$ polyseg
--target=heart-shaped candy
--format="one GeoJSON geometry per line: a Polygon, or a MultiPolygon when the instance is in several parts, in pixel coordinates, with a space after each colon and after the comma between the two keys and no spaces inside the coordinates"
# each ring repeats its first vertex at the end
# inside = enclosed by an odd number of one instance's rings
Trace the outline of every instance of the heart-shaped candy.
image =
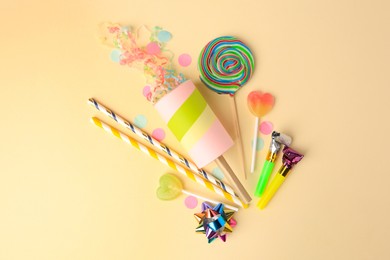
{"type": "Polygon", "coordinates": [[[274,96],[268,93],[263,93],[260,91],[253,91],[249,93],[247,100],[249,109],[252,113],[254,115],[259,118],[262,117],[268,113],[273,107],[274,103],[274,96]]]}
{"type": "Polygon", "coordinates": [[[174,199],[179,196],[182,192],[183,187],[182,183],[179,178],[172,174],[165,174],[161,176],[159,181],[160,185],[157,190],[156,193],[158,198],[162,200],[170,200],[174,199]]]}

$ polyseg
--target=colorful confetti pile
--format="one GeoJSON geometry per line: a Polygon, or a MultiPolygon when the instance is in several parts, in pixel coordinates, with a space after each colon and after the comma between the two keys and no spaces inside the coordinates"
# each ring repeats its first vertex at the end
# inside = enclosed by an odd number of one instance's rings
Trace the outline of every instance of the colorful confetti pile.
{"type": "MultiPolygon", "coordinates": [[[[155,103],[162,97],[186,80],[183,74],[176,72],[172,65],[173,54],[165,49],[165,44],[171,39],[172,35],[168,32],[159,27],[155,27],[150,32],[150,42],[143,47],[138,41],[138,30],[134,30],[129,27],[125,27],[118,24],[113,24],[109,23],[103,25],[102,39],[104,43],[115,48],[111,55],[111,59],[122,65],[126,65],[132,67],[142,70],[146,78],[150,88],[150,92],[145,96],[150,102],[155,103]],[[166,56],[170,53],[170,57],[166,56]]],[[[184,60],[184,64],[188,64],[188,58],[184,60]]]]}

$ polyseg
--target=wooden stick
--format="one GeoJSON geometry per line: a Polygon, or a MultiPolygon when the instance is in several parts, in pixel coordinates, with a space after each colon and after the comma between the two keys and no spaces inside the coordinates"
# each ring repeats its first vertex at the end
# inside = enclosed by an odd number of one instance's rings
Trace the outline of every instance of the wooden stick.
{"type": "Polygon", "coordinates": [[[256,118],[254,132],[253,136],[252,153],[251,171],[251,173],[253,173],[255,168],[256,156],[257,141],[258,135],[259,119],[257,116],[256,118]]]}
{"type": "Polygon", "coordinates": [[[227,179],[232,186],[233,187],[240,198],[244,203],[249,204],[249,203],[252,199],[231,168],[223,156],[221,156],[216,159],[216,162],[218,166],[225,174],[226,179],[227,179]]]}
{"type": "Polygon", "coordinates": [[[238,118],[237,106],[235,98],[235,96],[232,97],[233,101],[232,104],[231,102],[233,108],[234,114],[233,119],[234,117],[234,123],[237,139],[237,143],[240,156],[241,160],[242,168],[245,180],[247,177],[245,166],[245,159],[243,146],[242,137],[240,131],[239,116],[238,118]]]}

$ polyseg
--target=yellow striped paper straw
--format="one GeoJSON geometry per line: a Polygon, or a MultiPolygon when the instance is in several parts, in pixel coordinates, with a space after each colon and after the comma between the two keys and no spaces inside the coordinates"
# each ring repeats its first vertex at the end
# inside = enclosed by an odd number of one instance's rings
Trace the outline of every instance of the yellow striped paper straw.
{"type": "Polygon", "coordinates": [[[193,173],[179,164],[164,156],[158,153],[154,150],[150,148],[145,146],[141,143],[121,132],[117,129],[108,125],[97,118],[93,117],[91,121],[97,126],[103,129],[107,132],[117,137],[128,144],[156,159],[175,170],[186,176],[196,182],[207,188],[228,200],[241,207],[246,208],[249,206],[244,203],[237,197],[233,196],[225,191],[219,187],[193,173]]]}
{"type": "Polygon", "coordinates": [[[111,118],[124,127],[130,130],[135,134],[150,144],[154,146],[154,150],[156,147],[158,151],[161,152],[166,156],[181,164],[192,172],[218,186],[227,192],[234,196],[237,196],[232,188],[228,185],[222,181],[216,178],[211,174],[207,172],[201,168],[199,169],[192,161],[178,153],[170,147],[165,144],[160,142],[154,138],[144,131],[139,128],[110,109],[106,107],[91,97],[87,102],[105,115],[111,118]]]}

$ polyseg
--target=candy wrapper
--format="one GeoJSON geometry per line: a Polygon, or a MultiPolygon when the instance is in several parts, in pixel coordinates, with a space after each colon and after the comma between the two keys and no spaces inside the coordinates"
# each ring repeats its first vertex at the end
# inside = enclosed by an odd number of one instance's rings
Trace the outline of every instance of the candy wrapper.
{"type": "MultiPolygon", "coordinates": [[[[154,27],[151,31],[144,26],[135,30],[130,27],[122,26],[118,24],[107,23],[102,25],[101,31],[102,37],[102,42],[107,45],[116,49],[119,53],[119,63],[122,65],[126,65],[141,70],[144,74],[148,83],[151,88],[151,93],[147,97],[148,101],[155,103],[163,96],[182,83],[186,80],[183,74],[176,72],[172,65],[173,53],[165,48],[166,44],[161,37],[156,37],[163,33],[167,34],[167,32],[158,27],[154,27]],[[142,45],[139,38],[139,34],[140,28],[146,28],[150,35],[150,42],[145,45],[142,45]]],[[[166,40],[167,36],[163,38],[166,40]]]]}
{"type": "Polygon", "coordinates": [[[226,238],[227,234],[232,232],[237,223],[233,217],[234,211],[230,210],[225,210],[223,204],[219,203],[214,207],[204,202],[202,205],[202,212],[193,214],[195,217],[199,224],[199,225],[196,229],[197,233],[205,234],[209,244],[215,240],[215,239],[219,238],[226,243],[226,238]]]}

